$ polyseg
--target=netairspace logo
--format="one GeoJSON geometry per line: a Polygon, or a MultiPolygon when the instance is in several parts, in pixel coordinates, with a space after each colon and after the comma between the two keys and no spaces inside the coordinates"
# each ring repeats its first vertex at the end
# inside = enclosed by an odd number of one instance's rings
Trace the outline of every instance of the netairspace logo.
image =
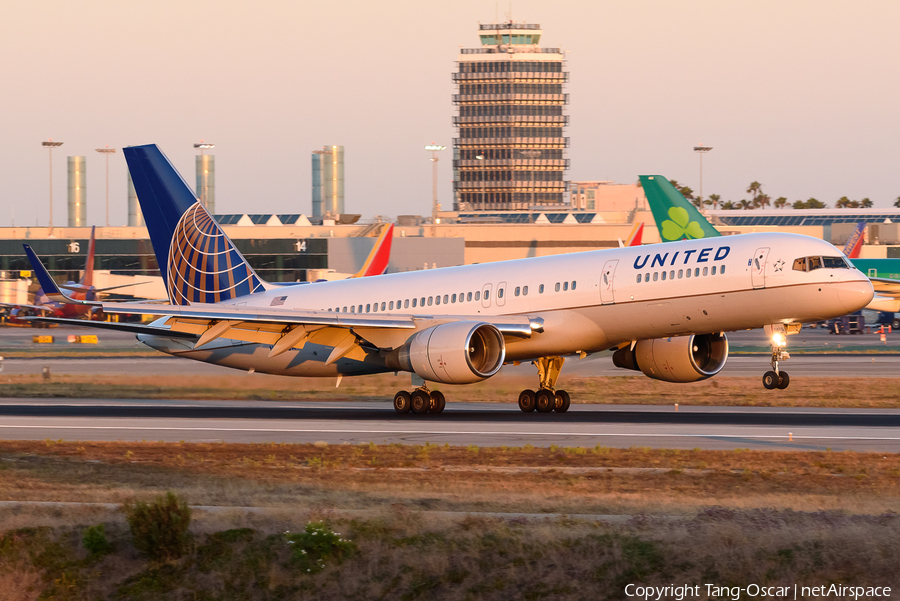
{"type": "Polygon", "coordinates": [[[702,596],[706,598],[731,599],[737,601],[744,597],[777,598],[795,599],[833,597],[840,599],[854,599],[885,598],[891,595],[891,587],[846,586],[839,584],[816,586],[764,586],[753,584],[744,587],[732,586],[721,586],[713,584],[693,585],[672,585],[661,587],[630,584],[625,587],[626,597],[657,601],[664,599],[673,599],[677,601],[702,596]]]}

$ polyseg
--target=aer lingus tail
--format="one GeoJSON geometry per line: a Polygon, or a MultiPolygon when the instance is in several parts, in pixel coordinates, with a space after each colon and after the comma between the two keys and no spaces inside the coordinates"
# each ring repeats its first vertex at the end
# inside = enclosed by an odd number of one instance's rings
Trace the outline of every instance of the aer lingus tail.
{"type": "Polygon", "coordinates": [[[687,201],[681,194],[665,177],[658,175],[641,175],[640,180],[658,228],[663,242],[679,240],[717,237],[721,235],[692,204],[687,201]]]}

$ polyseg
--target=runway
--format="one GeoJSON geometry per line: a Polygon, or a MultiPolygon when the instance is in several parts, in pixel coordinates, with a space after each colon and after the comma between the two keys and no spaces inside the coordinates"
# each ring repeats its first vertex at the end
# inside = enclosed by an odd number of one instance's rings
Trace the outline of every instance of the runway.
{"type": "Polygon", "coordinates": [[[900,452],[900,410],[857,410],[721,407],[683,407],[677,412],[671,407],[574,405],[568,414],[522,414],[515,406],[472,403],[448,403],[446,412],[439,416],[396,415],[388,402],[302,403],[281,403],[258,401],[77,401],[5,399],[0,405],[0,437],[11,439],[118,440],[127,441],[252,442],[303,443],[324,441],[330,444],[375,442],[384,443],[507,446],[587,446],[726,449],[811,450],[900,452]]]}

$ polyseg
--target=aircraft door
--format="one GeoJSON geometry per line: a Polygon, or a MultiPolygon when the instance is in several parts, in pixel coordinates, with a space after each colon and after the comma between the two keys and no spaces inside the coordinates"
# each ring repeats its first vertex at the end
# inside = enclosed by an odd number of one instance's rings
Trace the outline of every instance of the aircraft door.
{"type": "Polygon", "coordinates": [[[753,258],[750,261],[751,277],[753,289],[765,288],[765,273],[767,256],[769,252],[770,248],[760,248],[755,251],[753,258]]]}
{"type": "Polygon", "coordinates": [[[612,304],[615,302],[614,295],[614,275],[618,260],[608,260],[604,265],[601,275],[600,282],[600,290],[601,304],[612,304]]]}
{"type": "Polygon", "coordinates": [[[504,306],[506,301],[506,292],[507,282],[500,282],[497,287],[497,291],[496,302],[497,306],[504,306]]]}
{"type": "Polygon", "coordinates": [[[491,294],[492,286],[491,284],[485,284],[482,290],[482,305],[484,308],[488,308],[491,306],[491,302],[490,298],[491,294]]]}

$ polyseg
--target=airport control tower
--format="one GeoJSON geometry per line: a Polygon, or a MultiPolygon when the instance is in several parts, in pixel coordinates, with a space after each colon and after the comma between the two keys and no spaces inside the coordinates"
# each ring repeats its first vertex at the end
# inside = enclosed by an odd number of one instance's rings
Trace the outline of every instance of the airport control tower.
{"type": "Polygon", "coordinates": [[[458,89],[452,100],[460,112],[453,118],[459,134],[454,140],[454,210],[525,210],[533,207],[565,209],[567,183],[564,176],[569,161],[564,156],[569,139],[562,136],[569,119],[563,112],[569,96],[562,92],[568,75],[564,68],[564,55],[559,48],[540,48],[541,29],[539,24],[509,23],[479,25],[480,48],[462,48],[458,60],[458,71],[452,75],[458,89]]]}

